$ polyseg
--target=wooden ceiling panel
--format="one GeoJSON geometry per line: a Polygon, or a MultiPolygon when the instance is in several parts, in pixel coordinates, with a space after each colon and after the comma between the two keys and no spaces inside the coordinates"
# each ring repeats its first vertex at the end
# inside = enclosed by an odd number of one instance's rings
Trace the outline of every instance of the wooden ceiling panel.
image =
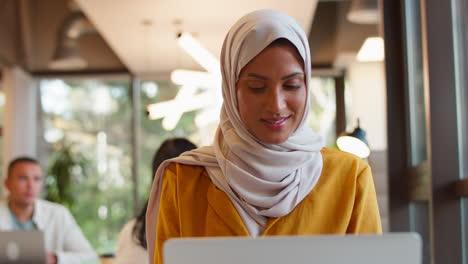
{"type": "Polygon", "coordinates": [[[18,54],[18,47],[19,37],[17,33],[19,31],[18,24],[17,1],[4,0],[0,0],[0,67],[19,63],[18,54]]]}
{"type": "Polygon", "coordinates": [[[350,6],[351,1],[322,1],[318,3],[316,13],[309,36],[309,42],[311,47],[312,57],[312,65],[318,68],[333,68],[336,61],[341,54],[357,54],[365,39],[370,36],[378,36],[378,25],[374,24],[369,25],[352,23],[347,20],[346,16],[350,6]]]}

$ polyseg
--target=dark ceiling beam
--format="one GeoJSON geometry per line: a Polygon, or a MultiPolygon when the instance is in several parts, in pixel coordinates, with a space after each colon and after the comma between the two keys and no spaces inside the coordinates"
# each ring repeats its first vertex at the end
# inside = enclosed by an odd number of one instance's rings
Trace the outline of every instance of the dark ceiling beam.
{"type": "Polygon", "coordinates": [[[17,63],[17,49],[18,45],[17,40],[17,36],[16,32],[18,32],[17,23],[17,1],[4,0],[0,0],[0,66],[9,66],[17,63]]]}
{"type": "MultiPolygon", "coordinates": [[[[56,46],[56,34],[59,27],[63,21],[70,12],[69,1],[61,0],[0,0],[0,65],[18,65],[28,72],[49,74],[54,73],[49,69],[48,65],[56,46]]],[[[121,72],[123,68],[128,73],[123,64],[106,42],[99,34],[87,34],[80,38],[79,42],[81,54],[88,63],[88,69],[83,70],[83,73],[104,72],[121,72]]],[[[64,72],[57,72],[57,75],[62,75],[64,72]]]]}
{"type": "Polygon", "coordinates": [[[313,66],[324,67],[321,65],[326,65],[326,67],[332,66],[336,52],[336,27],[338,3],[334,2],[318,2],[309,36],[309,42],[311,50],[311,58],[313,66]]]}
{"type": "Polygon", "coordinates": [[[131,75],[131,73],[125,68],[121,68],[119,69],[107,69],[91,70],[69,71],[35,71],[31,72],[32,76],[38,78],[57,78],[76,77],[91,76],[114,75],[131,75]]]}
{"type": "Polygon", "coordinates": [[[370,36],[378,36],[378,25],[374,24],[358,24],[348,21],[346,17],[350,7],[351,1],[319,1],[317,7],[309,36],[309,42],[311,49],[312,65],[330,65],[330,67],[336,67],[335,62],[340,54],[350,54],[357,53],[362,45],[365,39],[370,36]]]}
{"type": "Polygon", "coordinates": [[[347,19],[347,15],[349,11],[351,2],[340,2],[337,11],[338,12],[337,17],[338,17],[336,35],[337,33],[336,44],[337,54],[341,53],[358,52],[367,37],[374,37],[379,36],[379,28],[378,24],[359,24],[351,22],[347,19]]]}
{"type": "Polygon", "coordinates": [[[18,45],[18,60],[19,64],[23,66],[26,70],[30,70],[33,62],[34,57],[34,53],[33,22],[33,15],[32,6],[38,1],[22,0],[17,1],[18,5],[18,23],[19,27],[18,42],[21,45],[18,45]]]}

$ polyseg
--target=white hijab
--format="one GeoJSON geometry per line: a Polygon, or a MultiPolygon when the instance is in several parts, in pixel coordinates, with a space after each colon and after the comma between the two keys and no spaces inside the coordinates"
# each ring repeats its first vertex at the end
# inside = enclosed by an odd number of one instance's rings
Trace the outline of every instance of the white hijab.
{"type": "Polygon", "coordinates": [[[323,167],[322,157],[320,151],[323,146],[322,138],[311,130],[306,124],[310,101],[309,95],[311,72],[311,60],[308,40],[301,26],[292,18],[281,11],[266,9],[252,12],[241,18],[231,29],[226,36],[221,53],[222,88],[224,102],[222,108],[220,120],[213,146],[200,148],[184,153],[180,157],[165,161],[159,168],[154,180],[146,217],[147,237],[151,261],[153,254],[161,183],[165,168],[172,162],[205,167],[212,182],[220,189],[225,192],[235,206],[250,234],[255,237],[263,232],[268,219],[287,215],[308,195],[318,181],[323,167]],[[306,108],[299,127],[285,142],[275,145],[262,143],[247,131],[240,118],[236,95],[236,85],[241,69],[251,60],[271,43],[280,38],[286,38],[297,48],[304,62],[307,89],[306,108]]]}

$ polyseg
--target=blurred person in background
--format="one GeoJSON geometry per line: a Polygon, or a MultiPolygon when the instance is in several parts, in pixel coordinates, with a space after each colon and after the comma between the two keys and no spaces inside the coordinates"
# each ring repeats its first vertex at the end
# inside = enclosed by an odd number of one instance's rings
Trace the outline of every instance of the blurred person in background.
{"type": "MultiPolygon", "coordinates": [[[[134,263],[143,264],[148,263],[148,255],[145,231],[146,227],[146,223],[145,216],[148,202],[147,201],[137,218],[133,219],[126,224],[119,235],[116,253],[116,258],[113,264],[127,264],[134,263]]],[[[171,138],[164,141],[154,155],[152,163],[152,173],[153,179],[159,165],[165,160],[177,157],[182,153],[197,148],[194,144],[188,140],[183,138],[171,138]]]]}
{"type": "Polygon", "coordinates": [[[46,252],[46,264],[70,264],[88,262],[98,262],[98,257],[88,241],[84,236],[74,218],[71,214],[68,209],[61,205],[40,199],[39,196],[43,187],[44,180],[39,162],[35,159],[28,157],[18,157],[9,163],[8,167],[7,176],[4,182],[6,188],[9,192],[7,199],[0,201],[0,231],[23,231],[38,230],[43,232],[46,252]]]}

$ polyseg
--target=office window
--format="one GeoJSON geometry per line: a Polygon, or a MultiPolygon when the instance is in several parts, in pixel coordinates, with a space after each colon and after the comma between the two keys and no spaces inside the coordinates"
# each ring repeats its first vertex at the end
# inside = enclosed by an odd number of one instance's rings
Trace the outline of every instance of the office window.
{"type": "Polygon", "coordinates": [[[335,147],[336,135],[335,129],[336,125],[336,105],[335,82],[333,77],[313,77],[311,81],[310,110],[308,118],[308,123],[314,130],[316,132],[323,136],[327,147],[335,147]]]}
{"type": "Polygon", "coordinates": [[[44,138],[47,160],[45,185],[47,193],[46,198],[64,205],[69,208],[87,238],[98,253],[114,252],[117,236],[124,224],[133,217],[133,185],[131,171],[132,164],[130,131],[132,114],[128,80],[113,81],[99,80],[67,80],[51,79],[40,81],[40,88],[43,113],[44,138]]]}
{"type": "Polygon", "coordinates": [[[153,176],[151,172],[152,168],[152,159],[155,152],[164,140],[174,137],[183,137],[187,138],[197,145],[200,145],[200,140],[199,129],[195,123],[195,119],[198,112],[197,110],[184,112],[173,129],[165,129],[163,126],[163,118],[152,120],[149,117],[147,111],[147,105],[173,100],[180,90],[180,86],[178,86],[169,81],[146,81],[141,83],[140,88],[141,108],[141,127],[140,158],[139,162],[140,170],[140,186],[139,191],[142,206],[148,198],[153,176]]]}

